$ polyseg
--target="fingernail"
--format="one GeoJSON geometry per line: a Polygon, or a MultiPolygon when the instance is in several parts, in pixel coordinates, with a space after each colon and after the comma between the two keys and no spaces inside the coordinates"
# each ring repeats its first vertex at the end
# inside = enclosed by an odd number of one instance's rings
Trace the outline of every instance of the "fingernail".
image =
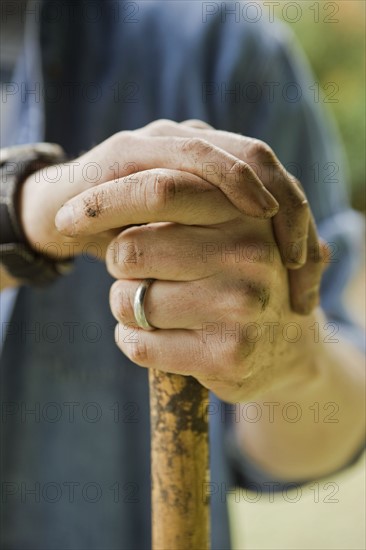
{"type": "Polygon", "coordinates": [[[279,208],[279,204],[273,196],[264,187],[257,193],[257,200],[263,211],[266,217],[271,217],[277,213],[279,208]]]}
{"type": "Polygon", "coordinates": [[[248,168],[244,162],[242,173],[244,177],[243,182],[245,185],[244,191],[241,198],[245,204],[244,212],[249,210],[252,217],[269,218],[273,216],[278,212],[279,204],[272,194],[268,191],[254,171],[246,169],[248,168]],[[248,210],[248,198],[250,203],[250,207],[248,210]]]}
{"type": "Polygon", "coordinates": [[[74,214],[72,206],[68,205],[64,205],[57,213],[55,219],[55,223],[56,227],[59,232],[64,233],[71,235],[74,233],[74,214]]]}

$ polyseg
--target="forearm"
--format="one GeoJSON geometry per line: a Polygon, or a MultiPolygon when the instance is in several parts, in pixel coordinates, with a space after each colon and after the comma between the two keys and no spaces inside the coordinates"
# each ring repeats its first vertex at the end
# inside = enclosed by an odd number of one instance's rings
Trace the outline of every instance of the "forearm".
{"type": "Polygon", "coordinates": [[[240,420],[235,430],[238,441],[248,457],[270,474],[282,480],[302,480],[313,479],[330,473],[339,469],[348,463],[362,446],[365,424],[365,372],[364,355],[350,344],[341,340],[337,343],[325,343],[321,337],[319,343],[312,342],[302,360],[313,362],[315,377],[306,383],[293,384],[260,396],[260,401],[256,401],[256,406],[260,407],[261,417],[257,422],[251,422],[242,414],[244,405],[238,405],[241,409],[240,420]]]}

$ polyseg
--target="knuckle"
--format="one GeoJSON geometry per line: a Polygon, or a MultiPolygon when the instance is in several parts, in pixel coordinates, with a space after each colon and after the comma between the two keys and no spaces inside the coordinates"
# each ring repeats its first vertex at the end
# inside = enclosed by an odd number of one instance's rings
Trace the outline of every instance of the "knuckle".
{"type": "Polygon", "coordinates": [[[177,192],[177,183],[174,176],[163,174],[157,171],[155,174],[154,184],[153,187],[152,192],[147,195],[147,209],[151,211],[164,211],[168,204],[170,204],[173,202],[177,192]]]}
{"type": "Polygon", "coordinates": [[[196,160],[200,160],[203,157],[211,153],[214,147],[207,141],[201,138],[193,137],[189,138],[184,138],[179,141],[179,149],[181,153],[193,155],[196,160]]]}
{"type": "Polygon", "coordinates": [[[138,337],[135,342],[131,343],[131,347],[129,349],[128,355],[131,361],[139,365],[144,366],[148,363],[149,359],[149,348],[144,340],[138,337]]]}
{"type": "Polygon", "coordinates": [[[137,270],[140,270],[144,268],[145,260],[145,256],[143,248],[139,244],[137,237],[132,237],[130,233],[121,237],[117,242],[114,249],[113,266],[119,275],[123,275],[128,276],[136,274],[137,270]]]}
{"type": "Polygon", "coordinates": [[[248,153],[251,158],[254,158],[261,163],[266,164],[278,164],[277,158],[274,152],[270,146],[266,143],[260,140],[254,139],[250,144],[248,149],[248,153]]]}
{"type": "Polygon", "coordinates": [[[159,119],[152,122],[147,125],[143,128],[143,133],[152,136],[156,136],[163,135],[167,133],[171,133],[171,131],[175,129],[176,123],[167,119],[159,119]]]}
{"type": "Polygon", "coordinates": [[[245,162],[239,160],[235,160],[231,166],[229,172],[233,174],[239,174],[240,178],[243,178],[247,183],[252,182],[256,180],[257,178],[256,170],[254,170],[252,166],[251,166],[245,162]]]}

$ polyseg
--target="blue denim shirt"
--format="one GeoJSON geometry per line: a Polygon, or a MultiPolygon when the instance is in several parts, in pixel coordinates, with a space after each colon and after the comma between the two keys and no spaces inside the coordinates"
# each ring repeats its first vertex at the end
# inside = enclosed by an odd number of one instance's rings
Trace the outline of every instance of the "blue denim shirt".
{"type": "MultiPolygon", "coordinates": [[[[81,153],[119,130],[137,128],[160,117],[179,121],[197,117],[219,128],[260,138],[269,143],[285,166],[301,180],[315,216],[320,234],[334,246],[334,258],[322,284],[322,305],[329,319],[337,324],[341,332],[362,348],[363,340],[343,305],[342,294],[356,267],[359,254],[363,220],[349,208],[345,190],[346,179],[343,155],[334,125],[309,88],[315,81],[289,30],[261,19],[255,23],[225,12],[225,3],[179,2],[43,2],[43,9],[29,14],[26,46],[14,80],[19,90],[12,94],[12,121],[4,133],[8,144],[44,140],[60,143],[72,157],[81,153]]],[[[143,549],[150,548],[150,496],[148,390],[145,370],[135,366],[120,353],[113,341],[114,321],[108,308],[108,292],[112,282],[103,265],[84,255],[77,260],[74,272],[45,290],[23,288],[19,291],[11,319],[7,321],[1,369],[1,393],[5,405],[2,426],[2,480],[3,484],[2,547],[26,550],[143,549]]],[[[231,410],[213,397],[211,435],[212,549],[230,548],[226,495],[234,483],[254,483],[264,492],[274,480],[232,449],[230,438],[231,410]]]]}

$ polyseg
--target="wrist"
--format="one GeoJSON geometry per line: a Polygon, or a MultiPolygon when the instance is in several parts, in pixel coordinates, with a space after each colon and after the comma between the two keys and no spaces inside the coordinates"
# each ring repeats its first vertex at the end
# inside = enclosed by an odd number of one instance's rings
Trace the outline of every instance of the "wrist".
{"type": "MultiPolygon", "coordinates": [[[[0,156],[1,186],[0,192],[1,222],[1,237],[0,241],[1,263],[5,269],[17,282],[40,286],[48,285],[60,276],[69,272],[72,266],[71,262],[56,254],[57,260],[45,255],[30,244],[30,239],[23,225],[23,188],[26,182],[33,181],[32,174],[40,172],[40,168],[52,166],[64,159],[64,152],[58,145],[47,143],[35,143],[1,149],[0,156]]],[[[43,209],[39,209],[37,202],[34,206],[34,224],[36,231],[39,226],[39,222],[43,223],[48,216],[43,216],[43,209]]],[[[35,188],[34,201],[41,200],[35,188]]]]}
{"type": "Polygon", "coordinates": [[[60,234],[57,230],[54,221],[55,216],[58,210],[70,197],[67,187],[63,185],[62,181],[55,181],[60,165],[47,167],[47,171],[42,169],[32,174],[25,180],[20,193],[20,219],[25,236],[31,248],[40,255],[56,260],[61,260],[74,257],[80,252],[82,245],[75,239],[60,234]]]}

